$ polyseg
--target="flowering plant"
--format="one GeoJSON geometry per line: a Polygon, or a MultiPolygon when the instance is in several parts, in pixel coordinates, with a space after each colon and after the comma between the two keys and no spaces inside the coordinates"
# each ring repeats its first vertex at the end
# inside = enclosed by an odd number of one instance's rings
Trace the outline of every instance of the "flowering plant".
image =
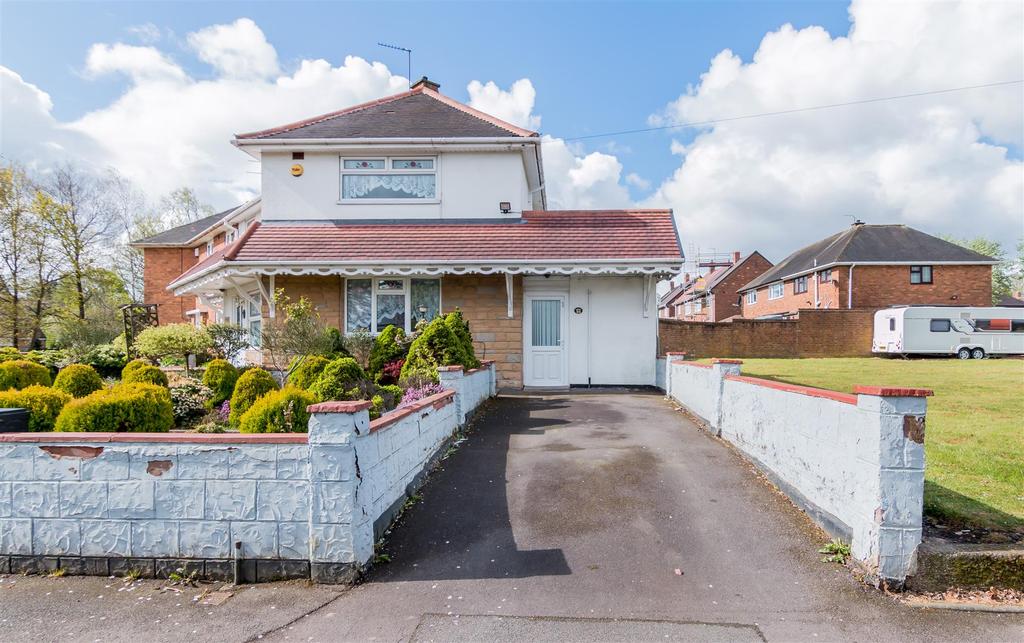
{"type": "Polygon", "coordinates": [[[430,382],[419,386],[408,388],[403,395],[399,408],[406,406],[425,398],[445,391],[444,387],[437,383],[430,382]]]}

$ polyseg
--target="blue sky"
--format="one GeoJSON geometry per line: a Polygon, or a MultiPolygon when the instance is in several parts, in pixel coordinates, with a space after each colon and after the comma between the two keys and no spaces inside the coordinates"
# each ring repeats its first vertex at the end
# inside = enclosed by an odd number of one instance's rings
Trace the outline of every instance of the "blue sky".
{"type": "Polygon", "coordinates": [[[1024,79],[1024,3],[992,1],[898,2],[867,0],[796,2],[256,2],[0,2],[0,6],[0,154],[39,173],[68,160],[96,169],[112,167],[138,185],[153,203],[176,187],[189,186],[219,209],[259,193],[259,167],[229,143],[232,134],[281,124],[399,91],[406,73],[404,54],[376,46],[380,40],[413,48],[413,77],[426,74],[442,84],[442,92],[524,126],[540,117],[549,203],[558,208],[672,207],[687,253],[759,250],[773,260],[842,228],[855,216],[870,223],[905,223],[930,233],[997,238],[1009,247],[1024,234],[1024,93],[1019,85],[716,124],[708,127],[573,141],[576,136],[646,127],[654,116],[674,124],[1024,79]]]}
{"type": "MultiPolygon", "coordinates": [[[[426,74],[444,84],[442,90],[460,100],[466,100],[466,84],[473,79],[492,80],[503,88],[520,78],[529,78],[538,92],[535,112],[543,116],[542,132],[565,138],[646,126],[648,117],[699,80],[714,55],[727,47],[748,61],[764,34],[789,22],[798,27],[821,25],[834,34],[845,34],[849,27],[846,2],[557,2],[478,3],[324,2],[2,2],[1,62],[52,95],[56,118],[69,121],[105,105],[126,89],[126,78],[86,79],[81,72],[88,47],[97,42],[137,41],[130,28],[150,23],[183,39],[186,34],[210,25],[249,16],[263,29],[285,67],[302,59],[324,58],[338,65],[347,54],[384,62],[394,73],[406,75],[405,54],[379,48],[377,41],[392,42],[413,49],[413,76],[426,74]]],[[[676,168],[668,143],[672,137],[688,140],[684,132],[628,135],[586,141],[585,149],[614,151],[628,171],[657,183],[676,168]]],[[[182,42],[168,53],[195,78],[209,77],[211,70],[188,54],[182,42]]]]}

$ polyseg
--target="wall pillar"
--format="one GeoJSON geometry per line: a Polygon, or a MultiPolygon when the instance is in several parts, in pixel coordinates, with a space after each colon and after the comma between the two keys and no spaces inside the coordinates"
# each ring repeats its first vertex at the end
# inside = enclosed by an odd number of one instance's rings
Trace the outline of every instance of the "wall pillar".
{"type": "Polygon", "coordinates": [[[366,503],[359,498],[360,466],[355,447],[355,439],[369,434],[370,428],[368,410],[371,405],[368,401],[326,402],[309,406],[311,415],[309,424],[310,474],[311,503],[309,519],[311,578],[316,583],[352,583],[373,556],[373,520],[364,508],[366,503]]]}
{"type": "Polygon", "coordinates": [[[440,385],[444,388],[454,390],[456,394],[454,398],[456,410],[456,415],[459,426],[464,425],[466,418],[466,413],[464,407],[464,395],[463,387],[465,375],[463,366],[459,365],[452,365],[448,366],[440,366],[437,370],[440,385]]]}
{"type": "Polygon", "coordinates": [[[877,468],[878,474],[873,479],[872,506],[865,508],[872,519],[853,526],[852,555],[864,565],[878,584],[884,583],[893,588],[901,588],[907,576],[915,572],[917,549],[922,539],[923,499],[925,464],[924,448],[926,399],[933,394],[932,390],[871,386],[856,386],[853,392],[858,395],[857,406],[868,418],[871,429],[867,443],[859,446],[857,457],[877,468]]]}
{"type": "Polygon", "coordinates": [[[725,379],[727,375],[740,375],[742,362],[741,360],[726,359],[714,359],[712,362],[712,371],[715,377],[714,398],[713,406],[714,412],[712,416],[707,419],[713,432],[716,436],[720,436],[723,416],[723,392],[725,379]]]}
{"type": "Polygon", "coordinates": [[[672,381],[672,373],[673,369],[672,364],[676,359],[685,359],[686,352],[667,352],[665,362],[665,375],[664,379],[665,383],[665,390],[666,398],[671,399],[672,381]]]}

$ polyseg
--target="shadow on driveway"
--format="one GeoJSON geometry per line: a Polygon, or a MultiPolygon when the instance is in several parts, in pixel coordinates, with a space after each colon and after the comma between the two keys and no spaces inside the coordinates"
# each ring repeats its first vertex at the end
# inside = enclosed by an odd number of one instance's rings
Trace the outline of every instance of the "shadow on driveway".
{"type": "Polygon", "coordinates": [[[422,490],[423,500],[405,513],[388,536],[385,549],[393,563],[375,566],[366,582],[503,578],[568,575],[571,571],[561,549],[518,550],[510,521],[506,478],[510,442],[513,435],[541,435],[547,430],[568,424],[571,420],[552,417],[569,406],[567,400],[521,397],[516,399],[498,398],[490,403],[455,457],[445,460],[422,490]]]}

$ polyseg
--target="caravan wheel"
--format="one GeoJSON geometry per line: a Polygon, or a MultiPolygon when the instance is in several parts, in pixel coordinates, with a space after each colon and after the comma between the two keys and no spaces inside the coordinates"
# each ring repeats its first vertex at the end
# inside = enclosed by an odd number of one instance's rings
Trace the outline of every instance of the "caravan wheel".
{"type": "Polygon", "coordinates": [[[985,352],[982,348],[978,347],[979,348],[974,348],[971,352],[971,357],[974,359],[983,359],[985,356],[985,352]]]}
{"type": "Polygon", "coordinates": [[[962,360],[966,360],[971,358],[972,354],[971,350],[965,347],[960,349],[959,349],[957,353],[957,357],[962,360]]]}

